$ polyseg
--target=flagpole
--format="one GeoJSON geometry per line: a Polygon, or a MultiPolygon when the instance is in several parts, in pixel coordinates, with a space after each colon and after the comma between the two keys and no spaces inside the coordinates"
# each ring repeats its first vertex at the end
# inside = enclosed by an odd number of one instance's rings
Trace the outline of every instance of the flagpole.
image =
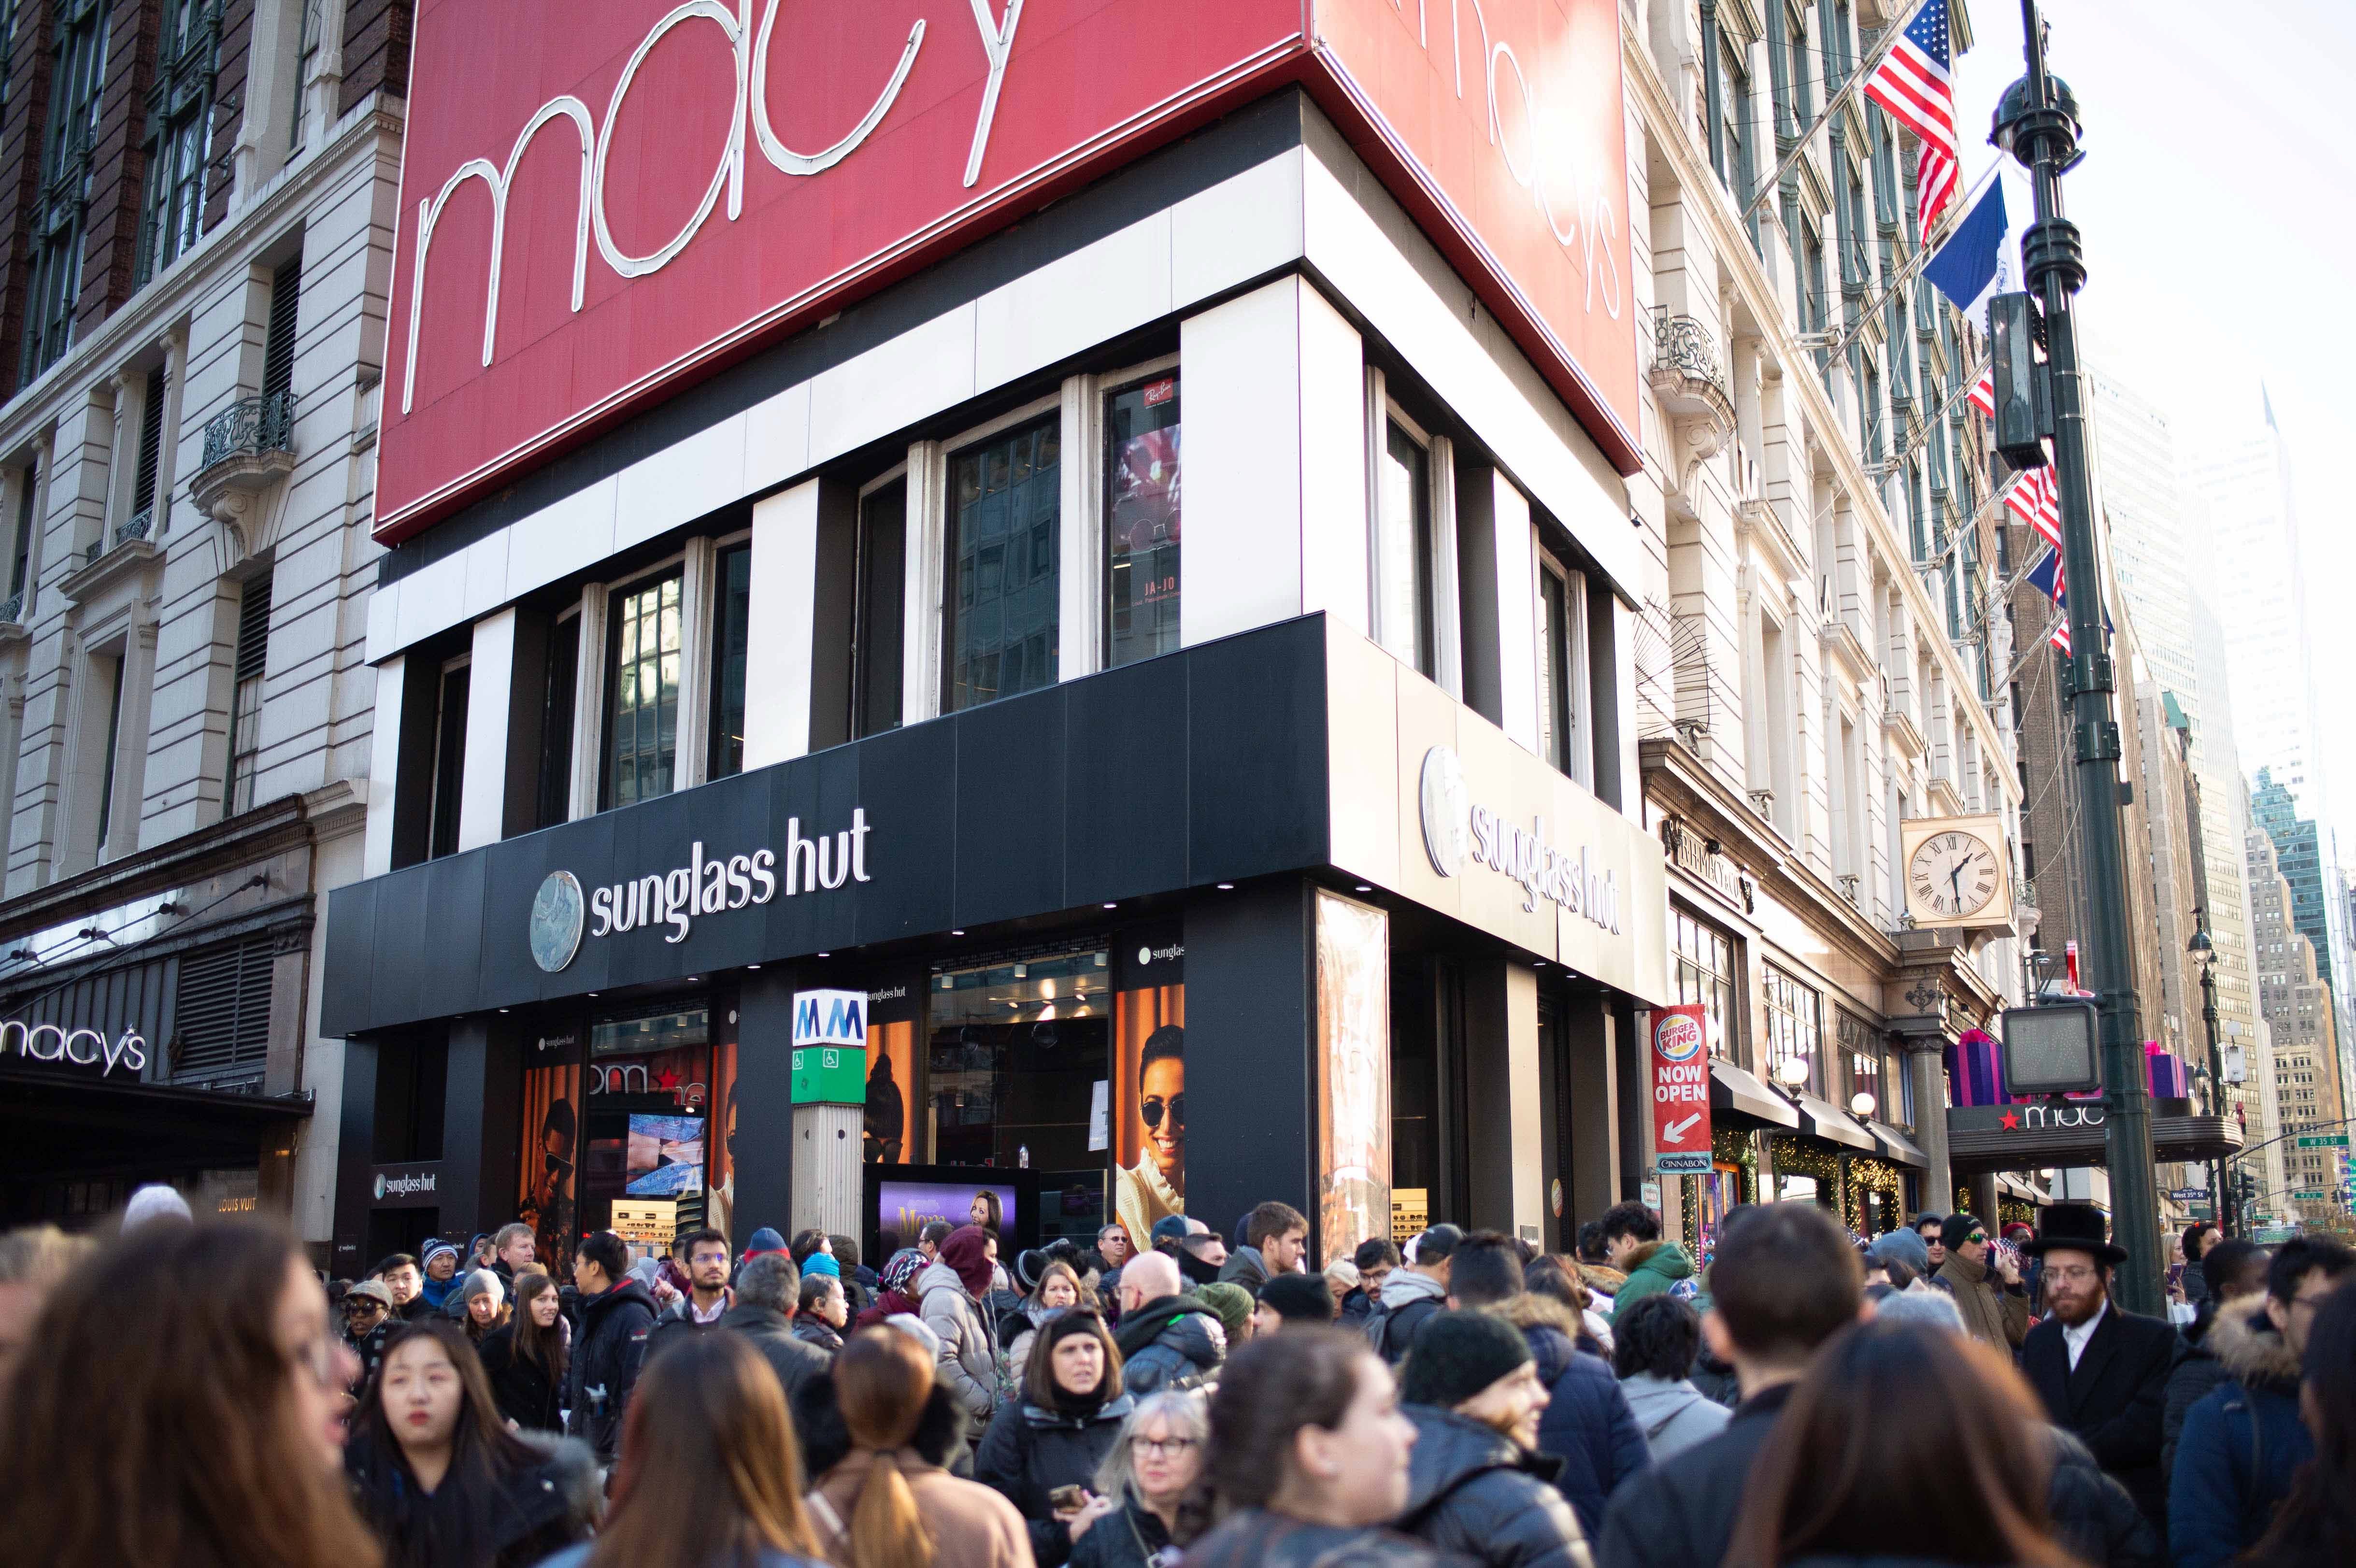
{"type": "MultiPolygon", "coordinates": [[[[1923,269],[1940,248],[1926,239],[1908,261],[1888,279],[1880,293],[1863,306],[1857,321],[1826,351],[1837,360],[1862,332],[1892,293],[1923,269]]],[[[1960,199],[1950,204],[1940,229],[1944,234],[1958,226],[1975,200],[2001,166],[2000,160],[1990,166],[1960,199]]]]}
{"type": "Polygon", "coordinates": [[[1895,47],[1904,32],[1904,22],[1892,22],[1829,101],[1815,120],[1795,134],[1794,145],[1785,153],[1767,180],[1753,194],[1740,215],[1747,220],[1787,175],[1816,132],[1826,126],[1895,47]]]}

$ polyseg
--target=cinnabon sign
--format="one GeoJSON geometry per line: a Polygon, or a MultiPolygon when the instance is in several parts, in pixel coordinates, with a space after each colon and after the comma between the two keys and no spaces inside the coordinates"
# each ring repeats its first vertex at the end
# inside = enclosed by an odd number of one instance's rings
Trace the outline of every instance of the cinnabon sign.
{"type": "Polygon", "coordinates": [[[1616,0],[422,0],[417,6],[391,295],[377,536],[395,542],[608,420],[674,391],[716,365],[814,323],[827,311],[1285,80],[1302,80],[1468,277],[1623,469],[1634,465],[1634,368],[1616,0]]]}

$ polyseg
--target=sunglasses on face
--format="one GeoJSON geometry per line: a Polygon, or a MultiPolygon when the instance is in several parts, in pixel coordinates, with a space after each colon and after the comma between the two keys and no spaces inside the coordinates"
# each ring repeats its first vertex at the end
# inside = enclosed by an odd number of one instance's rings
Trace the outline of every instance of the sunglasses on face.
{"type": "Polygon", "coordinates": [[[1966,1244],[1980,1244],[1989,1240],[1984,1232],[1974,1232],[1965,1238],[1966,1244]]]}
{"type": "Polygon", "coordinates": [[[1142,1101],[1141,1108],[1141,1120],[1148,1128],[1160,1128],[1166,1111],[1173,1126],[1186,1125],[1183,1093],[1169,1098],[1166,1104],[1161,1096],[1149,1096],[1142,1101]]]}
{"type": "Polygon", "coordinates": [[[345,1305],[344,1311],[347,1317],[362,1317],[379,1315],[386,1310],[382,1304],[372,1300],[365,1300],[345,1305]]]}

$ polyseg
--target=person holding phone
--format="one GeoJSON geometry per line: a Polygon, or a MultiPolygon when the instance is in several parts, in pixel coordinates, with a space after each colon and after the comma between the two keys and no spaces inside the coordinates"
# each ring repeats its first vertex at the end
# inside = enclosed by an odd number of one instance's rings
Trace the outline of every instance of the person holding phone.
{"type": "Polygon", "coordinates": [[[1096,1500],[1088,1487],[1114,1447],[1136,1402],[1124,1390],[1119,1352],[1096,1309],[1075,1306],[1048,1317],[1036,1330],[1017,1397],[1000,1405],[975,1457],[974,1477],[1003,1494],[1023,1517],[1037,1568],[1059,1568],[1072,1553],[1074,1526],[1096,1500]]]}

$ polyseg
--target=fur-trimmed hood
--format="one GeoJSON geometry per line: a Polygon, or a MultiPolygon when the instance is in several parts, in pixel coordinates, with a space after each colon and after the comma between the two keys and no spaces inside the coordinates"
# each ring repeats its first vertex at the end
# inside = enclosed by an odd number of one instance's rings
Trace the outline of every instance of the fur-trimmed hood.
{"type": "Polygon", "coordinates": [[[1486,1310],[1523,1330],[1541,1327],[1555,1328],[1576,1342],[1585,1328],[1580,1317],[1568,1307],[1554,1298],[1530,1292],[1523,1292],[1490,1306],[1486,1310]]]}
{"type": "Polygon", "coordinates": [[[2261,1293],[2229,1300],[2221,1307],[2206,1339],[2206,1347],[2216,1356],[2229,1375],[2245,1386],[2296,1390],[2300,1377],[2300,1361],[2266,1315],[2265,1296],[2261,1293]]]}

